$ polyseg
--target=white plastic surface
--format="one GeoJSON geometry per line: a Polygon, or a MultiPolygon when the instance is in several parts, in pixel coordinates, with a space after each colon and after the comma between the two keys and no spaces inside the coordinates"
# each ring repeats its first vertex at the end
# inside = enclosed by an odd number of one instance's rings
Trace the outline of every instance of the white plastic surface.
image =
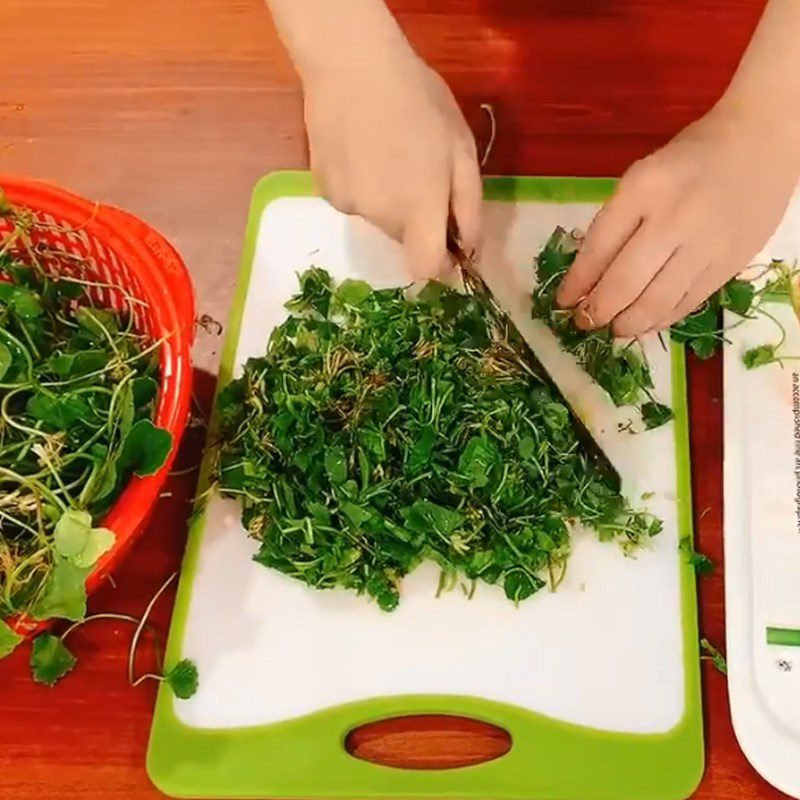
{"type": "MultiPolygon", "coordinates": [[[[780,333],[774,323],[763,317],[732,328],[727,335],[732,345],[724,350],[725,449],[725,549],[727,654],[732,715],[737,738],[748,759],[764,778],[787,794],[800,799],[800,649],[767,645],[766,630],[768,626],[800,629],[800,361],[790,360],[749,371],[744,368],[741,355],[750,347],[777,342],[780,333]]],[[[800,257],[800,200],[796,198],[778,232],[756,261],[763,263],[775,257],[791,261],[800,257]]],[[[788,337],[781,351],[787,355],[800,356],[800,328],[790,305],[770,304],[768,310],[784,325],[788,337]]]]}
{"type": "MultiPolygon", "coordinates": [[[[600,544],[593,533],[577,533],[566,579],[555,595],[545,591],[515,608],[498,589],[481,586],[470,602],[457,590],[436,600],[437,571],[425,565],[404,582],[399,610],[387,615],[366,600],[343,591],[317,592],[251,561],[256,545],[243,531],[236,502],[211,499],[189,609],[183,653],[197,662],[202,679],[199,694],[175,707],[183,723],[204,728],[225,728],[272,723],[355,700],[402,694],[470,695],[513,704],[568,721],[607,730],[650,733],[669,731],[681,718],[685,703],[677,525],[675,458],[672,426],[635,436],[616,432],[617,423],[629,419],[558,349],[550,333],[526,323],[540,357],[552,369],[563,370],[585,422],[600,432],[636,503],[642,507],[641,492],[655,492],[648,506],[665,521],[665,529],[649,550],[630,560],[614,544],[600,544]]],[[[297,290],[296,273],[312,265],[324,266],[337,278],[358,277],[380,287],[403,281],[398,247],[363,222],[341,216],[317,198],[284,198],[269,205],[263,217],[236,358],[237,372],[248,357],[263,354],[270,330],[286,317],[282,304],[297,290]]],[[[592,205],[488,204],[488,241],[483,262],[492,265],[490,280],[498,297],[524,321],[533,276],[531,260],[556,225],[585,226],[596,210],[592,205]]],[[[655,340],[648,345],[660,399],[671,402],[669,354],[655,340]]]]}

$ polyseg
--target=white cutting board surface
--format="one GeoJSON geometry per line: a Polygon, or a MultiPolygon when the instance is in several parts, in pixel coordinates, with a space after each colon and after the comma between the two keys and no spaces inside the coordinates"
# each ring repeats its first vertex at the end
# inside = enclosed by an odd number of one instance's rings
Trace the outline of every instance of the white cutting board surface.
{"type": "MultiPolygon", "coordinates": [[[[615,431],[631,414],[619,409],[558,349],[549,333],[528,323],[526,330],[549,369],[564,370],[579,412],[598,431],[637,505],[642,492],[655,492],[647,504],[665,523],[665,531],[634,559],[624,557],[616,545],[600,544],[592,533],[577,533],[566,579],[556,594],[545,591],[515,608],[498,589],[481,585],[471,602],[457,590],[436,600],[437,570],[425,565],[404,582],[399,610],[387,615],[365,599],[343,591],[317,592],[251,561],[257,546],[240,526],[237,502],[211,498],[193,584],[182,652],[196,661],[202,678],[198,695],[174,707],[182,722],[193,727],[218,729],[272,723],[352,701],[381,696],[412,694],[465,695],[508,703],[567,721],[610,731],[652,733],[669,731],[682,717],[685,701],[676,498],[675,456],[672,426],[635,436],[615,431]]],[[[342,216],[318,198],[283,198],[268,205],[262,218],[236,356],[236,375],[247,357],[262,355],[271,329],[287,316],[282,305],[297,289],[296,273],[314,264],[328,269],[336,278],[358,277],[380,287],[404,283],[399,247],[364,222],[342,216]]],[[[488,203],[484,263],[493,265],[488,278],[500,300],[524,319],[533,276],[531,261],[556,225],[585,228],[597,209],[587,204],[488,203]]],[[[655,339],[647,344],[660,400],[671,402],[669,353],[655,339]]]]}
{"type": "MultiPolygon", "coordinates": [[[[780,790],[800,798],[800,649],[766,644],[767,626],[800,629],[800,361],[786,361],[784,367],[775,364],[749,371],[741,363],[742,354],[751,347],[778,341],[779,331],[769,319],[759,318],[733,328],[727,333],[732,345],[725,350],[725,545],[727,653],[733,722],[739,743],[754,767],[780,790]]],[[[800,258],[800,198],[795,198],[779,230],[756,261],[761,264],[778,257],[791,262],[800,258]]],[[[768,311],[781,320],[788,334],[782,353],[800,357],[800,327],[789,305],[769,304],[768,311]]]]}

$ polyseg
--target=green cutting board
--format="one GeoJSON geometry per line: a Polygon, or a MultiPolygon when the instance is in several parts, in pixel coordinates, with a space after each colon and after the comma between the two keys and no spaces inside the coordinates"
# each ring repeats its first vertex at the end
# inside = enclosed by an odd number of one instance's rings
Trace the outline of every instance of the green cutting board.
{"type": "MultiPolygon", "coordinates": [[[[166,656],[167,666],[186,656],[197,661],[201,689],[191,701],[177,701],[162,687],[158,697],[146,766],[154,783],[169,795],[185,797],[350,798],[421,797],[569,800],[672,800],[690,795],[704,769],[694,574],[678,552],[679,539],[692,536],[684,357],[681,347],[647,344],[660,399],[673,403],[675,423],[634,437],[616,432],[631,410],[617,409],[534,323],[525,322],[532,256],[555,225],[585,225],[613,188],[613,180],[503,177],[485,181],[487,241],[483,263],[493,265],[489,281],[551,371],[561,370],[569,399],[615,461],[633,503],[644,505],[643,493],[656,492],[647,502],[666,524],[651,550],[631,560],[590,534],[577,535],[566,581],[556,594],[543,593],[515,608],[484,586],[470,603],[455,594],[435,600],[435,576],[424,568],[406,580],[400,610],[384,615],[365,600],[336,592],[318,593],[250,561],[254,547],[239,524],[236,504],[215,497],[191,528],[166,656]],[[343,748],[347,733],[365,722],[418,713],[456,714],[488,722],[508,730],[514,743],[507,756],[478,766],[440,771],[399,770],[355,760],[343,748]]],[[[382,286],[402,281],[398,248],[361,221],[340,216],[315,196],[307,173],[276,173],[261,180],[255,189],[220,375],[224,385],[249,355],[260,355],[296,282],[294,273],[316,263],[339,277],[356,276],[382,286]]],[[[207,459],[200,483],[205,487],[210,467],[207,459]]]]}

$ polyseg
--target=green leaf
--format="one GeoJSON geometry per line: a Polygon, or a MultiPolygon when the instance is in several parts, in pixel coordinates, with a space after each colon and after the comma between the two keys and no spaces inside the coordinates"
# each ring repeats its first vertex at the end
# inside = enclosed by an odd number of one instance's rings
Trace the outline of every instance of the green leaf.
{"type": "Polygon", "coordinates": [[[58,396],[40,391],[31,396],[27,404],[27,410],[34,417],[47,425],[50,429],[59,430],[66,430],[87,417],[90,413],[90,408],[82,395],[65,393],[58,396]]]}
{"type": "Polygon", "coordinates": [[[458,472],[468,480],[472,488],[483,488],[489,483],[491,473],[500,465],[500,453],[495,443],[485,437],[473,437],[467,444],[459,460],[458,472]]]}
{"type": "Polygon", "coordinates": [[[198,691],[199,681],[198,671],[195,664],[191,660],[185,659],[175,664],[174,667],[165,673],[164,678],[166,682],[172,690],[176,697],[180,699],[189,699],[198,691]]]}
{"type": "Polygon", "coordinates": [[[701,656],[701,660],[709,659],[712,662],[716,670],[727,677],[728,671],[727,664],[725,659],[718,649],[713,646],[707,639],[703,638],[700,642],[701,650],[705,654],[701,656]]]}
{"type": "Polygon", "coordinates": [[[31,653],[30,664],[34,681],[52,687],[62,678],[74,668],[76,661],[75,656],[70,652],[59,638],[51,634],[44,634],[39,636],[34,640],[31,653]]]}
{"type": "Polygon", "coordinates": [[[78,567],[63,557],[58,557],[48,580],[44,594],[34,607],[31,615],[38,620],[45,620],[53,618],[59,618],[77,621],[83,618],[86,612],[86,597],[85,580],[89,572],[88,569],[78,567]]]}
{"type": "Polygon", "coordinates": [[[503,583],[504,591],[507,597],[516,603],[518,603],[528,598],[538,591],[545,585],[543,581],[520,570],[506,574],[503,583]]]}
{"type": "Polygon", "coordinates": [[[173,438],[169,431],[155,426],[149,419],[142,419],[133,425],[123,440],[121,450],[117,460],[117,469],[118,473],[132,472],[139,477],[144,477],[156,474],[166,463],[172,448],[173,438]]]}
{"type": "Polygon", "coordinates": [[[529,436],[523,436],[520,440],[518,450],[521,458],[526,461],[532,458],[535,452],[536,447],[535,440],[529,436]]]}
{"type": "Polygon", "coordinates": [[[725,308],[740,316],[745,316],[750,312],[755,295],[755,288],[752,282],[739,279],[731,279],[720,291],[720,305],[725,308]]]}
{"type": "Polygon", "coordinates": [[[13,207],[5,192],[1,186],[0,189],[0,216],[9,216],[13,211],[13,207]]]}
{"type": "Polygon", "coordinates": [[[694,568],[697,575],[704,577],[710,576],[715,571],[715,565],[713,561],[705,555],[694,550],[690,537],[685,537],[681,539],[679,546],[680,552],[685,556],[686,562],[694,568]]]}
{"type": "Polygon", "coordinates": [[[12,364],[13,359],[11,351],[6,346],[0,342],[0,382],[5,377],[12,364]]]}
{"type": "Polygon", "coordinates": [[[674,416],[670,407],[653,401],[649,401],[641,406],[641,416],[647,430],[660,427],[672,420],[674,416]]]}
{"type": "Polygon", "coordinates": [[[47,360],[47,370],[62,379],[80,377],[97,372],[105,368],[108,362],[108,355],[105,351],[97,350],[88,350],[75,353],[55,353],[47,360]]]}
{"type": "Polygon", "coordinates": [[[431,426],[426,425],[421,431],[419,436],[413,448],[409,452],[408,462],[407,466],[410,474],[414,475],[426,469],[430,461],[433,449],[436,439],[436,432],[431,426]]]}
{"type": "Polygon", "coordinates": [[[344,483],[347,479],[348,475],[346,455],[343,447],[339,446],[333,446],[326,450],[324,458],[325,468],[327,472],[330,482],[335,485],[344,483]]]}
{"type": "Polygon", "coordinates": [[[363,305],[366,300],[372,293],[372,289],[370,285],[363,280],[345,279],[338,287],[335,294],[337,301],[342,305],[357,308],[363,305]]]}
{"type": "Polygon", "coordinates": [[[418,500],[411,507],[403,509],[402,513],[410,530],[419,533],[427,533],[432,531],[441,537],[447,539],[461,526],[464,520],[464,516],[458,512],[441,506],[429,501],[418,500]]]}
{"type": "Polygon", "coordinates": [[[0,659],[10,655],[23,640],[23,637],[19,635],[7,624],[0,619],[0,659]]]}
{"type": "Polygon", "coordinates": [[[75,316],[81,328],[93,339],[100,342],[107,342],[109,337],[119,331],[119,324],[118,317],[111,311],[89,307],[81,307],[76,311],[75,316]]]}
{"type": "Polygon", "coordinates": [[[104,528],[92,528],[92,516],[87,512],[71,509],[64,512],[55,527],[54,534],[54,544],[56,552],[78,568],[87,569],[93,566],[99,559],[103,555],[113,547],[115,540],[114,532],[104,528]]]}
{"type": "Polygon", "coordinates": [[[35,292],[28,288],[0,281],[0,302],[4,303],[20,320],[33,320],[41,316],[43,312],[42,304],[35,292]]]}
{"type": "Polygon", "coordinates": [[[144,376],[132,380],[132,387],[134,404],[137,409],[147,404],[156,397],[158,390],[158,383],[152,378],[148,376],[144,376]]]}
{"type": "Polygon", "coordinates": [[[776,349],[774,345],[766,344],[754,347],[748,350],[743,354],[742,359],[745,366],[748,370],[753,369],[770,364],[778,360],[776,356],[776,349]]]}

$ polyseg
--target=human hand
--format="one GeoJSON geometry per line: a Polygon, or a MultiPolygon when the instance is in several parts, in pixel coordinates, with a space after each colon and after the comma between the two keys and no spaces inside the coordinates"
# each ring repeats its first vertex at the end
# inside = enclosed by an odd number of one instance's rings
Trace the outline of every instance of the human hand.
{"type": "Polygon", "coordinates": [[[322,194],[340,211],[365,217],[404,245],[407,269],[414,278],[434,278],[449,264],[445,239],[451,209],[465,250],[469,252],[480,245],[482,188],[474,138],[452,94],[440,76],[427,67],[405,42],[374,58],[367,69],[363,64],[343,65],[317,73],[305,82],[305,114],[310,147],[311,166],[322,194]]]}
{"type": "Polygon", "coordinates": [[[800,147],[778,127],[720,107],[690,126],[659,151],[633,165],[621,180],[615,193],[590,226],[581,249],[560,288],[557,299],[563,307],[575,307],[577,326],[588,329],[611,324],[614,334],[629,337],[668,327],[691,313],[730,278],[746,267],[778,226],[800,175],[800,147]]]}

